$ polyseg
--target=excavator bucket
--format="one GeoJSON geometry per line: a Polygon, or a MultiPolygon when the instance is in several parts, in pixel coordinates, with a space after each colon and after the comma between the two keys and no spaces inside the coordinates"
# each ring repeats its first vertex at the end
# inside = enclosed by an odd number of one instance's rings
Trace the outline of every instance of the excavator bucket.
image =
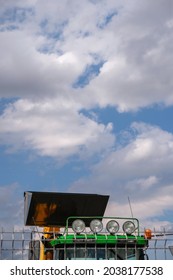
{"type": "MultiPolygon", "coordinates": [[[[51,226],[65,227],[67,218],[71,216],[103,216],[105,211],[109,196],[105,195],[76,193],[65,193],[43,192],[36,192],[28,191],[24,193],[24,220],[26,226],[38,226],[42,227],[51,226]]],[[[86,226],[89,226],[91,219],[85,219],[86,226]]],[[[70,219],[70,223],[72,223],[73,219],[70,219]]]]}

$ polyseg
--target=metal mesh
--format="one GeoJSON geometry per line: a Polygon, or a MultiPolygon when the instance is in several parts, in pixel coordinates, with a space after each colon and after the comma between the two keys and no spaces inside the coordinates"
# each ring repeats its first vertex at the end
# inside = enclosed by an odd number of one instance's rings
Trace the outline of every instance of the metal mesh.
{"type": "Polygon", "coordinates": [[[117,245],[113,245],[108,247],[107,244],[100,246],[96,245],[96,244],[93,246],[86,244],[80,247],[78,247],[74,244],[73,246],[64,247],[59,249],[59,248],[54,250],[54,259],[59,260],[63,259],[70,260],[114,260],[139,259],[139,251],[136,247],[132,248],[129,248],[126,246],[122,248],[118,247],[117,245]]]}
{"type": "Polygon", "coordinates": [[[157,236],[153,238],[149,241],[149,246],[147,250],[147,253],[149,257],[149,259],[158,260],[172,260],[173,258],[173,235],[172,237],[164,235],[163,237],[157,237],[157,236]]]}
{"type": "Polygon", "coordinates": [[[24,229],[18,230],[12,229],[14,230],[4,230],[2,227],[0,230],[0,259],[3,260],[26,260],[28,259],[29,249],[29,245],[30,241],[35,240],[36,240],[38,234],[32,230],[28,230],[24,229]]]}
{"type": "MultiPolygon", "coordinates": [[[[35,259],[35,256],[31,254],[38,254],[39,249],[37,245],[43,236],[43,232],[41,230],[39,231],[35,228],[28,229],[28,228],[8,230],[1,228],[0,231],[0,260],[20,260],[35,259]]],[[[149,246],[145,252],[151,260],[157,259],[158,260],[166,259],[168,260],[173,259],[173,232],[166,232],[163,233],[159,232],[154,232],[154,236],[149,242],[149,246]]],[[[54,257],[57,259],[59,258],[58,256],[59,252],[56,248],[52,248],[54,257]]],[[[75,257],[77,253],[76,248],[71,248],[71,255],[75,257]]],[[[61,248],[62,254],[65,256],[67,252],[65,247],[61,248]]],[[[124,247],[124,255],[127,255],[128,248],[124,247]]],[[[94,252],[95,248],[91,248],[90,253],[94,252]]],[[[52,233],[55,239],[56,233],[52,233]]],[[[112,250],[118,249],[118,247],[112,248],[112,250]]],[[[118,259],[117,255],[115,253],[115,259],[118,259]]],[[[86,245],[84,248],[86,253],[86,245]]],[[[106,257],[107,253],[104,253],[106,257]]],[[[84,255],[85,260],[86,255],[84,255]]],[[[106,250],[106,247],[103,249],[106,250]]]]}

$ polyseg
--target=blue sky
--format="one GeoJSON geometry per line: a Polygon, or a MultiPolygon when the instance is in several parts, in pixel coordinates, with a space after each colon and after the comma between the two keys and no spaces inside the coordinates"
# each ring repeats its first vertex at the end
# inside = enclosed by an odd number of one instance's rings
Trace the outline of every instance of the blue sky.
{"type": "Polygon", "coordinates": [[[173,228],[173,174],[172,170],[173,162],[173,68],[172,64],[173,58],[172,50],[173,40],[173,6],[171,0],[144,1],[132,0],[102,0],[98,1],[82,0],[65,1],[45,0],[10,0],[1,2],[0,23],[0,142],[0,225],[4,227],[11,225],[23,225],[23,192],[28,190],[43,191],[99,193],[111,195],[107,211],[109,215],[125,216],[130,215],[128,196],[130,198],[135,216],[141,220],[144,226],[173,228]]]}

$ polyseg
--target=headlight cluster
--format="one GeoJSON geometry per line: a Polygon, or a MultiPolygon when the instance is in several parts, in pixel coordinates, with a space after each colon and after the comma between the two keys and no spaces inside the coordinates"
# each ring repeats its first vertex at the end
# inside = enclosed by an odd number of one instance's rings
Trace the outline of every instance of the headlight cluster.
{"type": "MultiPolygon", "coordinates": [[[[78,234],[82,233],[85,229],[85,225],[84,221],[80,219],[77,219],[73,221],[72,226],[73,231],[78,234]]],[[[90,224],[90,228],[92,232],[96,234],[102,231],[103,227],[103,224],[101,220],[97,219],[93,219],[90,224]]],[[[107,231],[111,234],[115,234],[119,231],[120,227],[118,222],[115,220],[110,220],[106,225],[106,227],[107,231]]],[[[131,235],[135,230],[136,229],[135,224],[131,221],[126,221],[122,226],[124,233],[128,234],[126,235],[131,235]]]]}

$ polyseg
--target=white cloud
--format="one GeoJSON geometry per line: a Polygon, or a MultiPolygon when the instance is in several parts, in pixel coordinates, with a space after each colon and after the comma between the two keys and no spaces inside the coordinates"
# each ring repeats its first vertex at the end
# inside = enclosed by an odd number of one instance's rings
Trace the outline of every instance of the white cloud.
{"type": "MultiPolygon", "coordinates": [[[[149,219],[152,217],[164,216],[165,211],[168,210],[173,210],[173,206],[172,204],[173,198],[171,195],[173,189],[173,185],[169,185],[171,186],[162,186],[159,190],[159,187],[153,196],[153,193],[150,197],[149,193],[147,193],[147,198],[145,197],[138,198],[138,201],[133,201],[135,200],[131,199],[132,208],[134,217],[138,217],[140,220],[149,219]]],[[[108,206],[108,212],[115,213],[113,214],[118,213],[118,216],[124,216],[128,215],[129,216],[131,215],[130,210],[130,208],[128,204],[128,200],[127,199],[123,201],[125,202],[117,203],[110,203],[110,210],[108,206]]],[[[132,196],[133,198],[133,193],[132,196]]]]}
{"type": "Polygon", "coordinates": [[[102,162],[92,167],[92,175],[86,179],[82,179],[76,182],[71,189],[74,191],[84,190],[88,192],[97,192],[110,194],[111,198],[110,205],[110,212],[116,216],[125,216],[129,213],[128,196],[131,198],[133,205],[135,215],[143,219],[150,217],[155,217],[164,214],[166,210],[173,210],[173,195],[172,173],[173,159],[173,135],[156,127],[140,123],[134,123],[132,126],[132,134],[136,136],[129,138],[129,143],[122,147],[111,153],[102,162]]]}
{"type": "Polygon", "coordinates": [[[49,156],[59,158],[65,158],[75,155],[82,157],[94,155],[109,150],[110,154],[99,163],[93,167],[92,176],[86,179],[81,179],[72,187],[76,190],[97,191],[110,193],[113,199],[118,201],[114,208],[122,214],[128,210],[127,203],[122,204],[129,194],[135,202],[135,208],[140,208],[139,215],[144,217],[162,215],[165,209],[172,209],[172,193],[173,135],[157,127],[134,123],[132,127],[133,133],[126,145],[111,152],[115,139],[111,124],[105,125],[84,115],[82,109],[111,106],[115,107],[121,112],[135,110],[158,103],[162,103],[167,106],[173,105],[173,81],[172,76],[173,68],[172,64],[173,56],[172,49],[173,41],[171,5],[171,1],[167,0],[149,1],[126,0],[92,1],[87,0],[61,1],[32,0],[26,1],[19,0],[15,1],[15,8],[31,8],[31,12],[20,21],[19,17],[20,11],[13,13],[14,0],[1,1],[1,15],[3,20],[0,35],[1,44],[0,49],[1,60],[0,71],[0,96],[5,98],[18,97],[19,100],[7,105],[5,110],[0,116],[0,142],[7,145],[11,149],[30,149],[42,156],[49,156]],[[74,84],[89,65],[95,64],[103,62],[98,75],[93,75],[87,86],[74,88],[74,84]],[[114,16],[108,19],[113,11],[114,16]]]}
{"type": "Polygon", "coordinates": [[[146,191],[150,191],[155,186],[157,187],[158,182],[159,184],[159,178],[155,176],[149,175],[151,176],[143,178],[135,179],[127,183],[126,188],[128,191],[132,193],[134,190],[135,192],[137,187],[138,189],[139,190],[146,191]]]}
{"type": "MultiPolygon", "coordinates": [[[[94,53],[105,61],[99,75],[93,79],[90,83],[83,91],[85,95],[84,106],[94,106],[97,104],[102,107],[110,105],[117,107],[120,112],[139,109],[141,107],[149,106],[155,103],[163,103],[167,105],[172,104],[172,58],[172,52],[170,47],[173,39],[172,34],[172,30],[166,24],[170,21],[169,2],[161,0],[157,2],[157,14],[155,11],[155,5],[149,1],[146,1],[140,5],[136,5],[136,1],[131,1],[130,5],[127,0],[123,2],[123,9],[118,6],[120,3],[114,7],[118,12],[117,16],[114,16],[110,24],[102,30],[97,27],[97,18],[91,16],[91,21],[88,20],[86,13],[81,17],[77,15],[74,17],[70,18],[70,23],[65,26],[63,34],[65,39],[63,43],[59,42],[58,46],[65,50],[77,50],[78,55],[85,59],[90,53],[94,53]],[[80,32],[80,26],[89,26],[90,33],[85,37],[80,32]],[[88,24],[79,24],[87,19],[88,24]]],[[[84,6],[80,6],[83,13],[84,6]]],[[[113,3],[109,0],[108,5],[113,3]]]]}
{"type": "Polygon", "coordinates": [[[37,51],[34,45],[34,39],[29,37],[21,31],[10,31],[6,33],[1,31],[0,35],[2,43],[0,49],[1,54],[0,83],[1,86],[0,97],[27,97],[36,99],[45,97],[46,96],[65,95],[67,91],[70,93],[69,86],[75,80],[76,76],[80,71],[81,67],[77,57],[72,53],[67,53],[58,56],[54,54],[44,54],[37,51]]]}
{"type": "Polygon", "coordinates": [[[114,137],[111,131],[112,129],[111,124],[106,125],[99,124],[94,120],[87,118],[83,114],[76,111],[75,104],[69,99],[63,99],[49,100],[42,102],[33,103],[27,100],[21,100],[17,101],[6,109],[0,119],[1,130],[0,139],[1,143],[9,146],[15,149],[28,149],[35,150],[36,153],[43,156],[49,156],[59,158],[66,158],[75,155],[88,157],[111,148],[114,143],[114,137]]]}
{"type": "MultiPolygon", "coordinates": [[[[97,2],[89,1],[63,1],[63,4],[53,0],[51,1],[28,1],[34,12],[26,20],[17,23],[18,30],[6,30],[0,34],[2,43],[0,49],[2,66],[0,73],[1,96],[35,97],[41,97],[69,93],[74,91],[73,84],[88,65],[101,61],[105,61],[99,75],[93,78],[88,86],[76,91],[79,100],[84,108],[98,106],[104,107],[109,105],[114,106],[121,112],[139,109],[156,103],[168,105],[173,105],[172,87],[172,66],[171,62],[173,58],[172,49],[173,40],[170,7],[170,1],[158,0],[157,4],[148,0],[139,4],[137,0],[130,1],[101,1],[97,2]],[[109,22],[110,13],[114,14],[109,22]]],[[[13,23],[12,18],[7,17],[5,25],[13,23]]],[[[15,7],[23,7],[23,1],[18,1],[15,7]]],[[[13,8],[12,1],[8,1],[8,5],[3,2],[5,6],[13,8]]],[[[27,1],[24,1],[26,9],[28,6],[27,1]]]]}

